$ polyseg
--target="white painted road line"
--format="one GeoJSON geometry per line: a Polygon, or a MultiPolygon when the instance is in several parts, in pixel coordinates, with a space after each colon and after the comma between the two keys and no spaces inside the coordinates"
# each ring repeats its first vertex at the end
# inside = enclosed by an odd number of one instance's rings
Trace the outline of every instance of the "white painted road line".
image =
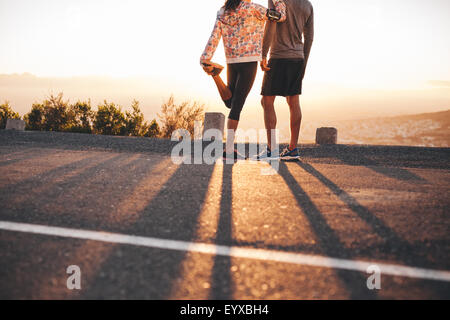
{"type": "Polygon", "coordinates": [[[379,267],[383,275],[387,275],[441,281],[450,282],[450,272],[426,269],[390,264],[331,258],[327,257],[260,249],[221,246],[217,245],[182,241],[170,240],[111,233],[46,226],[29,224],[0,221],[0,230],[28,233],[77,239],[88,240],[110,243],[132,245],[160,249],[201,253],[206,254],[267,261],[309,266],[327,268],[341,269],[366,273],[369,266],[375,265],[379,267]]]}

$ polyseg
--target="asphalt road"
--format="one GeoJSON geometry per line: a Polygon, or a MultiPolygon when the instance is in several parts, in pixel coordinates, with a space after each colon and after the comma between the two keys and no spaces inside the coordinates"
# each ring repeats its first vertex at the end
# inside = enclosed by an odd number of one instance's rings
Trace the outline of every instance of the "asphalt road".
{"type": "MultiPolygon", "coordinates": [[[[170,152],[174,142],[139,138],[120,138],[73,134],[0,131],[0,221],[114,233],[152,238],[303,254],[356,261],[365,261],[435,270],[450,270],[450,161],[450,149],[364,146],[303,147],[302,162],[281,163],[277,174],[266,175],[260,170],[270,168],[269,164],[246,161],[230,165],[176,165],[171,161],[170,152]]],[[[312,299],[450,299],[450,282],[381,274],[381,290],[369,290],[366,285],[368,274],[356,271],[230,256],[223,256],[37,234],[0,229],[0,299],[312,299]],[[66,288],[66,267],[78,265],[82,272],[82,290],[71,291],[66,288]]]]}

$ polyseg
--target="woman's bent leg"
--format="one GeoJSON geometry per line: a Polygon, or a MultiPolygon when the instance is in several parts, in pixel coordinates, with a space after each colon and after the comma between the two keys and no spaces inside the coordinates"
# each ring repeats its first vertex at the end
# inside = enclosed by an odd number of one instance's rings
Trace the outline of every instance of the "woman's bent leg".
{"type": "Polygon", "coordinates": [[[218,76],[213,76],[213,79],[218,89],[220,95],[223,101],[226,101],[231,100],[232,96],[232,92],[231,91],[228,87],[223,81],[219,74],[218,76]]]}
{"type": "Polygon", "coordinates": [[[231,97],[229,99],[223,100],[227,108],[231,109],[232,100],[233,96],[233,92],[235,91],[236,83],[237,83],[238,73],[236,68],[236,64],[228,64],[227,67],[227,81],[228,85],[227,86],[229,89],[231,93],[231,97]]]}

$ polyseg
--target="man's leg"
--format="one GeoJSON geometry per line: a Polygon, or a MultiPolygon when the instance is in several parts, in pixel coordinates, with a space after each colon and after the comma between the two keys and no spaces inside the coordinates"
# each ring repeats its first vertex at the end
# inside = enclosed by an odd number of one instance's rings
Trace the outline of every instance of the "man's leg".
{"type": "Polygon", "coordinates": [[[263,96],[261,102],[262,106],[264,110],[264,118],[267,135],[268,146],[271,151],[272,149],[272,133],[275,128],[276,130],[277,120],[276,113],[274,109],[275,96],[263,96]]]}
{"type": "Polygon", "coordinates": [[[291,151],[298,147],[299,137],[302,118],[302,113],[301,111],[299,95],[294,95],[296,96],[291,96],[286,98],[290,109],[290,120],[291,138],[289,148],[291,151]]]}

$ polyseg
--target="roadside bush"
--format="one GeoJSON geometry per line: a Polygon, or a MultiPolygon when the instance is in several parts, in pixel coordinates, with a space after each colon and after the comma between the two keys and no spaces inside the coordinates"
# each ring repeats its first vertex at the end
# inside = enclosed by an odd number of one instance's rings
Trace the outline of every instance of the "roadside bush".
{"type": "MultiPolygon", "coordinates": [[[[92,133],[106,135],[170,138],[173,132],[178,129],[187,129],[193,136],[195,121],[202,121],[204,116],[204,106],[196,102],[186,101],[176,105],[173,95],[162,105],[161,111],[158,115],[161,121],[161,125],[154,118],[150,123],[146,122],[138,101],[134,100],[130,109],[124,112],[120,106],[106,100],[98,106],[97,111],[92,110],[91,101],[77,101],[74,105],[63,99],[63,92],[56,95],[51,95],[41,103],[34,103],[30,112],[24,116],[27,130],[72,132],[81,133],[92,133]]],[[[2,119],[0,124],[4,126],[3,119],[7,117],[20,117],[10,109],[9,104],[6,103],[0,107],[2,119]]]]}
{"type": "Polygon", "coordinates": [[[54,131],[58,132],[67,131],[70,127],[74,120],[74,115],[70,111],[70,107],[67,101],[63,101],[63,93],[59,93],[57,96],[50,95],[48,99],[44,101],[43,105],[45,118],[44,121],[44,130],[49,131],[54,131]]]}
{"type": "Polygon", "coordinates": [[[26,122],[26,130],[55,131],[60,132],[67,131],[74,122],[74,116],[70,109],[68,102],[63,100],[63,93],[59,93],[56,97],[52,94],[42,103],[37,103],[33,104],[31,112],[27,114],[24,118],[26,122]]]}
{"type": "Polygon", "coordinates": [[[94,119],[95,113],[92,111],[90,99],[89,101],[85,102],[80,101],[70,106],[71,120],[72,120],[69,126],[68,131],[78,133],[92,133],[92,126],[94,119]]]}
{"type": "Polygon", "coordinates": [[[189,131],[192,137],[194,134],[194,129],[195,121],[202,121],[204,117],[204,106],[196,102],[191,102],[187,101],[183,102],[179,105],[175,104],[174,98],[175,97],[171,96],[166,103],[163,104],[161,108],[161,113],[157,115],[161,121],[161,136],[164,138],[170,138],[173,132],[179,129],[185,129],[189,131]]]}
{"type": "Polygon", "coordinates": [[[26,130],[43,131],[44,129],[45,114],[43,105],[41,104],[32,104],[32,109],[29,113],[24,116],[24,120],[26,125],[26,130]]]}
{"type": "Polygon", "coordinates": [[[20,119],[20,118],[19,114],[13,111],[8,101],[5,101],[5,103],[0,105],[0,129],[6,129],[7,119],[20,119]]]}
{"type": "Polygon", "coordinates": [[[135,136],[142,137],[147,134],[149,129],[149,125],[145,121],[144,116],[140,109],[138,101],[134,100],[131,107],[131,112],[126,111],[126,134],[130,136],[135,136]]]}
{"type": "Polygon", "coordinates": [[[157,119],[153,119],[149,126],[147,133],[145,135],[146,137],[155,138],[159,137],[161,135],[161,131],[159,125],[156,120],[157,119]]]}
{"type": "Polygon", "coordinates": [[[120,106],[117,106],[113,103],[109,103],[105,100],[103,104],[98,106],[98,110],[95,115],[94,122],[94,129],[96,133],[106,135],[125,135],[127,126],[125,115],[123,114],[120,106]]]}

